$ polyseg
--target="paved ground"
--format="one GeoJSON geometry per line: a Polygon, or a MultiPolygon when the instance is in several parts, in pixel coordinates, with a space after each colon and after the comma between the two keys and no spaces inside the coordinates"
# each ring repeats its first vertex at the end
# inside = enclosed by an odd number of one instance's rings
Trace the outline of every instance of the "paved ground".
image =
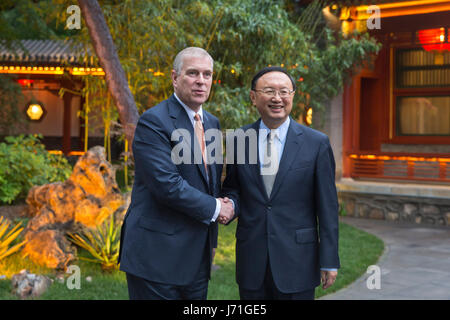
{"type": "Polygon", "coordinates": [[[367,286],[368,278],[373,279],[373,273],[366,274],[349,286],[335,293],[323,297],[324,300],[372,300],[376,299],[389,300],[426,300],[430,299],[443,300],[450,300],[450,227],[434,227],[419,225],[407,225],[394,222],[345,217],[342,221],[366,231],[377,236],[385,242],[385,251],[377,264],[381,270],[380,284],[381,288],[369,290],[367,286]]]}

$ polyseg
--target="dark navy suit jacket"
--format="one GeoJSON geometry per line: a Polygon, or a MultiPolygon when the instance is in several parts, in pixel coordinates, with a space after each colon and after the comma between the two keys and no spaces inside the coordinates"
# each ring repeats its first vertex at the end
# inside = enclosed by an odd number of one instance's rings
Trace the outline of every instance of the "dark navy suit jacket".
{"type": "MultiPolygon", "coordinates": [[[[280,291],[286,293],[302,292],[320,285],[320,268],[339,268],[340,264],[338,254],[338,204],[335,183],[335,163],[331,147],[327,136],[317,131],[299,124],[291,119],[279,168],[270,198],[267,194],[260,173],[260,164],[248,164],[249,149],[246,143],[246,164],[228,164],[226,178],[223,185],[223,194],[234,201],[236,214],[238,218],[236,234],[236,279],[240,287],[249,290],[257,290],[262,286],[267,264],[270,263],[274,281],[280,291]]],[[[244,131],[251,129],[259,131],[260,119],[256,123],[243,127],[244,131]]],[[[235,150],[235,156],[240,151],[235,150]]]]}
{"type": "MultiPolygon", "coordinates": [[[[171,97],[143,113],[138,122],[133,140],[133,152],[135,163],[135,176],[130,205],[123,222],[119,260],[121,270],[154,282],[176,285],[186,285],[193,281],[203,257],[211,260],[211,249],[217,246],[217,223],[210,223],[216,208],[216,199],[220,194],[220,179],[222,171],[222,164],[208,164],[209,180],[207,177],[204,164],[174,164],[171,157],[172,148],[180,141],[170,141],[174,129],[187,129],[191,137],[191,146],[195,146],[194,139],[196,139],[193,127],[186,112],[173,95],[171,97]]],[[[219,129],[219,120],[204,110],[203,117],[205,131],[211,128],[219,129]]]]}

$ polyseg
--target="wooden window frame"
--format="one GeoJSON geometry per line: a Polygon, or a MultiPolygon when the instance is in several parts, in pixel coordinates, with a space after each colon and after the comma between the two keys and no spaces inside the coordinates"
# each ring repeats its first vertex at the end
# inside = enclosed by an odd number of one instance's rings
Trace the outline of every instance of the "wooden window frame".
{"type": "MultiPolygon", "coordinates": [[[[400,144],[450,144],[450,136],[434,136],[412,135],[403,136],[397,134],[398,130],[398,121],[397,106],[398,104],[397,97],[407,97],[438,96],[450,96],[450,86],[446,87],[429,87],[407,88],[397,88],[396,74],[392,74],[391,78],[393,82],[392,85],[392,118],[392,137],[389,141],[389,143],[400,144]]],[[[414,44],[408,46],[395,46],[392,51],[393,57],[391,57],[393,64],[391,68],[391,73],[397,72],[397,50],[412,49],[417,49],[422,47],[414,44]]]]}

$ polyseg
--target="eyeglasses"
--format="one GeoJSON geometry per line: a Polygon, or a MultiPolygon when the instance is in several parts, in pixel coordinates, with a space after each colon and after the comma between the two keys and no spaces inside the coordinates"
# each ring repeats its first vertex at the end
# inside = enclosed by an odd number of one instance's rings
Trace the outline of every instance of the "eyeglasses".
{"type": "Polygon", "coordinates": [[[278,93],[281,98],[285,98],[290,96],[291,94],[295,92],[294,90],[290,90],[286,88],[280,89],[282,90],[278,90],[271,88],[266,88],[264,89],[255,89],[252,91],[256,91],[261,92],[266,95],[268,96],[275,97],[277,93],[278,91],[278,93]]]}

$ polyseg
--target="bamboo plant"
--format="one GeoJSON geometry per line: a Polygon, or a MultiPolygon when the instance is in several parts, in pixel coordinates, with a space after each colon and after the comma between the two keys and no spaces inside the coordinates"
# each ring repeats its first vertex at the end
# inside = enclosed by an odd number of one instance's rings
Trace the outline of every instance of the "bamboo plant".
{"type": "Polygon", "coordinates": [[[76,245],[86,250],[91,256],[91,258],[81,257],[79,259],[101,264],[101,268],[105,271],[112,271],[118,268],[117,260],[118,260],[120,241],[120,224],[115,223],[113,215],[111,215],[109,219],[105,219],[105,221],[94,229],[85,229],[81,232],[76,234],[70,233],[68,234],[69,240],[73,242],[76,245]]]}
{"type": "Polygon", "coordinates": [[[23,229],[23,227],[21,227],[21,223],[19,223],[12,228],[8,231],[10,224],[3,216],[0,216],[0,260],[18,251],[26,242],[25,240],[14,245],[10,246],[13,241],[19,236],[23,229]]]}

